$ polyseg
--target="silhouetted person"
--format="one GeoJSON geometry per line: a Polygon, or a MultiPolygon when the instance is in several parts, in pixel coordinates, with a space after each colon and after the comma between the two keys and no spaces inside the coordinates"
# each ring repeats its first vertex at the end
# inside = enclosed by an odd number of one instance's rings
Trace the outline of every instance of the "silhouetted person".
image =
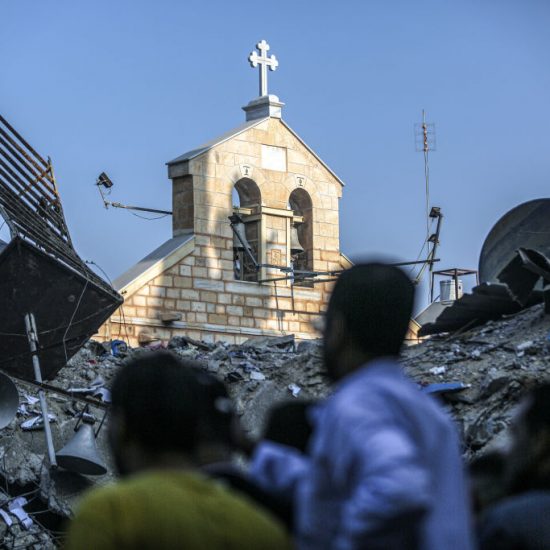
{"type": "Polygon", "coordinates": [[[205,393],[205,400],[211,404],[203,415],[201,421],[203,428],[203,449],[200,457],[201,471],[207,475],[223,483],[235,491],[244,495],[259,505],[283,523],[290,532],[292,528],[292,507],[288,501],[271,494],[263,489],[249,477],[246,471],[237,466],[233,458],[234,450],[242,450],[236,448],[235,435],[241,436],[239,420],[234,413],[232,404],[225,385],[209,373],[201,372],[200,377],[205,393]]]}
{"type": "Polygon", "coordinates": [[[382,264],[373,263],[354,266],[340,275],[329,302],[324,333],[324,352],[326,368],[335,384],[334,393],[314,411],[314,429],[307,457],[266,440],[256,448],[251,467],[252,474],[265,488],[293,494],[296,510],[296,540],[300,549],[378,549],[467,550],[472,549],[470,520],[458,439],[452,422],[436,403],[403,374],[397,358],[407,330],[413,306],[414,290],[412,283],[401,270],[382,264]]]}
{"type": "Polygon", "coordinates": [[[512,442],[505,468],[510,496],[502,500],[489,509],[482,520],[480,531],[480,545],[483,550],[550,550],[550,382],[534,390],[523,399],[511,428],[512,442]]]}
{"type": "Polygon", "coordinates": [[[117,483],[94,490],[85,497],[69,529],[66,546],[71,550],[102,549],[172,549],[179,548],[202,549],[272,549],[287,548],[289,544],[283,528],[273,519],[249,501],[226,489],[198,472],[198,467],[205,458],[215,454],[212,431],[214,424],[202,420],[212,418],[212,406],[218,407],[222,413],[229,404],[210,399],[209,382],[204,373],[168,352],[150,352],[131,360],[118,372],[112,387],[112,408],[109,425],[109,439],[116,465],[123,479],[117,483]]]}
{"type": "Polygon", "coordinates": [[[306,453],[313,429],[312,423],[309,417],[311,410],[315,403],[314,401],[298,400],[293,401],[287,401],[274,405],[268,414],[264,434],[264,438],[296,449],[302,453],[306,453]]]}

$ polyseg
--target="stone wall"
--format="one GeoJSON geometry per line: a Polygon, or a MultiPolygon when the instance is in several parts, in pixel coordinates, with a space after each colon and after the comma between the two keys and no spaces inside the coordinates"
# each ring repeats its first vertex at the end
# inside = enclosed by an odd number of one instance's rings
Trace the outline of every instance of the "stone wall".
{"type": "Polygon", "coordinates": [[[233,270],[224,270],[218,267],[225,252],[232,252],[231,248],[218,248],[211,246],[209,237],[197,235],[195,239],[196,247],[194,252],[147,283],[125,299],[125,303],[102,329],[101,337],[119,338],[129,341],[131,345],[137,345],[140,333],[167,341],[173,336],[183,334],[189,337],[207,342],[222,340],[232,343],[240,343],[251,337],[294,333],[298,339],[308,339],[318,337],[315,324],[327,303],[331,283],[320,284],[311,289],[307,288],[262,284],[233,280],[233,270]],[[168,314],[181,317],[178,321],[163,322],[162,318],[168,314]]]}
{"type": "MultiPolygon", "coordinates": [[[[248,223],[259,223],[260,240],[257,252],[260,264],[289,265],[291,224],[305,219],[289,209],[289,196],[297,189],[311,200],[308,216],[310,239],[307,244],[315,271],[339,270],[348,263],[339,252],[339,225],[338,208],[343,185],[280,119],[270,118],[192,159],[169,165],[169,176],[173,182],[174,237],[190,229],[192,215],[194,239],[190,253],[149,279],[121,290],[126,302],[103,329],[103,335],[127,340],[135,344],[140,333],[148,333],[165,341],[178,333],[209,342],[220,340],[239,343],[253,336],[279,335],[293,333],[301,340],[319,336],[313,325],[327,305],[331,282],[320,283],[307,288],[282,281],[263,283],[236,280],[234,269],[233,234],[228,218],[234,211],[232,192],[237,189],[244,205],[239,211],[248,223]]],[[[285,273],[276,268],[262,267],[257,274],[259,280],[284,277],[285,273]]]]}

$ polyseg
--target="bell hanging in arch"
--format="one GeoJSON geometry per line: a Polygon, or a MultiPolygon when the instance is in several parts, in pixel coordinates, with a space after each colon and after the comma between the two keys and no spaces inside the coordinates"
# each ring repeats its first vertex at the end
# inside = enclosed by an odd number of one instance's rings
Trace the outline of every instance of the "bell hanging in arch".
{"type": "Polygon", "coordinates": [[[241,221],[239,221],[231,225],[234,232],[233,246],[234,250],[243,251],[246,249],[252,253],[252,248],[248,241],[246,237],[246,229],[245,224],[241,221]]]}
{"type": "Polygon", "coordinates": [[[301,244],[299,240],[298,231],[298,224],[293,224],[291,228],[291,233],[290,252],[291,256],[296,256],[303,253],[304,249],[301,244]]]}

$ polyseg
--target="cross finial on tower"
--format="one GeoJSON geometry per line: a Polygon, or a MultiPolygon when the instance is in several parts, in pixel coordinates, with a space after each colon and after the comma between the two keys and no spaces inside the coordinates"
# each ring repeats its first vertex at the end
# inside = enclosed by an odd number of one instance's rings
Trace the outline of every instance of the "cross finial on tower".
{"type": "Polygon", "coordinates": [[[259,84],[259,92],[261,97],[268,95],[267,78],[267,68],[274,72],[278,66],[278,61],[275,55],[267,56],[270,46],[265,40],[261,40],[256,46],[261,55],[258,55],[255,50],[249,55],[248,59],[252,67],[255,68],[260,65],[259,84]]]}

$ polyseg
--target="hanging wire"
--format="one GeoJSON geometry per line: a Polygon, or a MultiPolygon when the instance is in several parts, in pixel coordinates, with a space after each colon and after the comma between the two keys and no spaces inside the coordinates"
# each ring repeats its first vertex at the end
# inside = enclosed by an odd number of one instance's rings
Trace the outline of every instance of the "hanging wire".
{"type": "Polygon", "coordinates": [[[129,210],[127,211],[134,216],[144,220],[151,221],[161,219],[166,217],[170,215],[171,214],[165,214],[158,216],[150,218],[137,214],[136,213],[129,210]]]}
{"type": "MultiPolygon", "coordinates": [[[[124,303],[120,305],[122,321],[126,337],[126,341],[129,342],[129,335],[128,326],[126,320],[124,308],[124,303]]],[[[107,273],[94,261],[90,260],[86,260],[86,263],[96,266],[106,278],[110,285],[114,288],[112,281],[109,277],[107,273]]]]}
{"type": "MultiPolygon", "coordinates": [[[[72,323],[73,327],[86,321],[94,317],[100,316],[103,312],[111,309],[111,305],[104,307],[97,311],[72,323]]],[[[61,325],[51,329],[40,331],[38,332],[38,336],[42,336],[65,329],[71,325],[61,325]]],[[[5,336],[27,338],[27,334],[21,333],[8,333],[0,332],[0,336],[5,336]]],[[[47,348],[39,348],[42,349],[50,349],[51,345],[47,348]]],[[[61,343],[55,344],[60,346],[61,343]]]]}
{"type": "MultiPolygon", "coordinates": [[[[414,262],[418,262],[423,253],[425,248],[428,243],[428,239],[426,237],[419,252],[414,262]]],[[[409,275],[411,275],[418,266],[413,264],[410,268],[409,271],[409,275]]]]}
{"type": "Polygon", "coordinates": [[[78,310],[82,300],[87,288],[90,280],[86,272],[86,283],[81,293],[67,327],[63,336],[63,346],[65,358],[65,362],[68,363],[68,358],[66,346],[66,337],[71,327],[72,327],[74,318],[78,310]]]}

